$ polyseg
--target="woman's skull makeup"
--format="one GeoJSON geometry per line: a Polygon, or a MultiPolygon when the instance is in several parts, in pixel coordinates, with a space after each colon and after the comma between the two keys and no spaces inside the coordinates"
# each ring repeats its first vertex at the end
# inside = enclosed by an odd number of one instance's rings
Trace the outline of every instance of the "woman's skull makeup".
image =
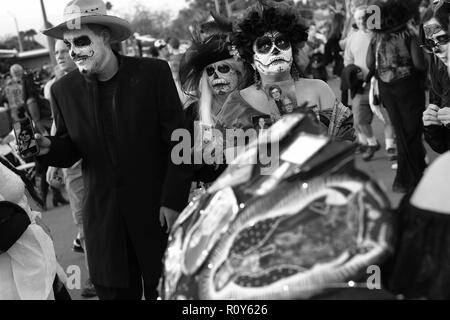
{"type": "Polygon", "coordinates": [[[253,46],[254,54],[254,65],[260,74],[267,75],[282,73],[290,70],[293,62],[293,56],[291,44],[287,38],[282,33],[275,31],[267,32],[256,40],[253,46]]]}
{"type": "Polygon", "coordinates": [[[438,57],[445,65],[448,65],[448,60],[450,37],[448,33],[442,27],[435,18],[431,19],[431,20],[424,24],[424,30],[425,42],[422,47],[427,51],[432,53],[438,57]]]}
{"type": "Polygon", "coordinates": [[[208,82],[213,91],[214,95],[226,95],[234,91],[238,88],[239,78],[237,71],[232,68],[231,65],[223,61],[208,65],[205,69],[206,73],[208,77],[208,82]]]}
{"type": "Polygon", "coordinates": [[[102,36],[96,34],[86,26],[81,29],[67,31],[64,35],[64,42],[68,48],[71,57],[81,73],[86,75],[95,74],[101,71],[106,60],[107,47],[102,36]]]}

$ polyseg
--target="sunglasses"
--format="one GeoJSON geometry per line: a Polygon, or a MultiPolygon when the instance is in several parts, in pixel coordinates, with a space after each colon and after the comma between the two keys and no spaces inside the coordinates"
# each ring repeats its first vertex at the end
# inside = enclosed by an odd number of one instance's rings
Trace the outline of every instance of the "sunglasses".
{"type": "Polygon", "coordinates": [[[261,54],[267,54],[272,48],[274,44],[278,49],[283,50],[288,50],[290,47],[290,43],[287,38],[283,35],[279,35],[274,38],[267,36],[263,36],[257,39],[256,42],[256,51],[261,54]]]}
{"type": "Polygon", "coordinates": [[[420,45],[421,48],[428,53],[434,53],[439,49],[440,51],[441,46],[444,46],[450,43],[450,35],[445,34],[437,37],[436,38],[437,42],[432,39],[424,39],[423,44],[420,45]]]}
{"type": "Polygon", "coordinates": [[[230,66],[226,65],[227,64],[224,64],[217,66],[217,68],[216,68],[212,66],[206,68],[206,72],[208,76],[212,76],[215,74],[216,70],[220,73],[222,74],[226,74],[230,72],[231,70],[230,66]]]}

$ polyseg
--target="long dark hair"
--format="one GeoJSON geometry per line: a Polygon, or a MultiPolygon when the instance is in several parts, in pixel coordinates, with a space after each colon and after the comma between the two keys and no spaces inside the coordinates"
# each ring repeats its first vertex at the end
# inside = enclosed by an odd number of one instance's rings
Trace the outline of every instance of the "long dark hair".
{"type": "Polygon", "coordinates": [[[341,39],[344,28],[345,20],[345,16],[339,13],[336,13],[333,18],[328,35],[328,40],[332,38],[334,38],[341,39]]]}
{"type": "Polygon", "coordinates": [[[0,157],[0,163],[2,164],[8,169],[20,177],[23,182],[25,186],[27,191],[34,201],[42,208],[44,207],[44,202],[41,197],[40,197],[36,191],[34,184],[28,177],[25,172],[21,171],[17,169],[6,159],[1,156],[0,157]]]}

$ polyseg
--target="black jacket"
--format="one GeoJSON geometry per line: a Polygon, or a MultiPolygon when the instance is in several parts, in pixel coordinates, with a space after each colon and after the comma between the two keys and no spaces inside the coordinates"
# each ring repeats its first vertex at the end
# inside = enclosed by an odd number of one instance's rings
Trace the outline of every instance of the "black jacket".
{"type": "Polygon", "coordinates": [[[343,69],[341,77],[341,90],[344,91],[350,90],[352,100],[357,94],[361,94],[365,92],[363,87],[364,81],[359,79],[358,78],[358,73],[362,72],[361,68],[353,64],[350,64],[343,69]]]}
{"type": "Polygon", "coordinates": [[[176,142],[170,142],[173,130],[186,127],[186,121],[168,63],[160,60],[132,58],[119,56],[120,64],[118,84],[113,103],[113,119],[117,143],[108,151],[99,115],[98,86],[95,80],[84,77],[76,70],[53,84],[51,92],[57,130],[56,137],[51,137],[52,145],[50,152],[41,159],[54,167],[70,167],[81,158],[85,188],[85,199],[83,216],[90,273],[93,283],[106,287],[119,288],[128,286],[127,238],[131,240],[144,277],[151,278],[160,271],[161,259],[166,247],[167,237],[159,222],[159,208],[163,206],[180,211],[186,206],[192,177],[192,167],[187,165],[175,165],[171,160],[171,151],[176,142]]]}

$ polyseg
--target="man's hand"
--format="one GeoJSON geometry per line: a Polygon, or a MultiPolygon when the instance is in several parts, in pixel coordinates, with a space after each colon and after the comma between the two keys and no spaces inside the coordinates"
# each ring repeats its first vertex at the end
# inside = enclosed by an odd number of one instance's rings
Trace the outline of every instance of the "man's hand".
{"type": "MultiPolygon", "coordinates": [[[[423,120],[424,126],[437,125],[442,125],[438,118],[438,114],[439,110],[440,110],[438,106],[431,103],[423,113],[423,120]]],[[[450,108],[446,108],[444,109],[448,109],[450,108]]]]}
{"type": "Polygon", "coordinates": [[[161,207],[160,210],[160,222],[162,227],[166,226],[167,227],[166,232],[169,234],[179,214],[180,213],[176,211],[165,207],[161,207]]]}
{"type": "Polygon", "coordinates": [[[40,134],[35,134],[35,138],[38,146],[39,146],[39,151],[40,149],[39,155],[45,155],[49,153],[51,145],[51,140],[44,136],[40,134]]]}
{"type": "Polygon", "coordinates": [[[450,124],[450,109],[449,107],[445,107],[443,108],[438,110],[437,114],[437,118],[439,122],[446,126],[446,125],[450,124]]]}

